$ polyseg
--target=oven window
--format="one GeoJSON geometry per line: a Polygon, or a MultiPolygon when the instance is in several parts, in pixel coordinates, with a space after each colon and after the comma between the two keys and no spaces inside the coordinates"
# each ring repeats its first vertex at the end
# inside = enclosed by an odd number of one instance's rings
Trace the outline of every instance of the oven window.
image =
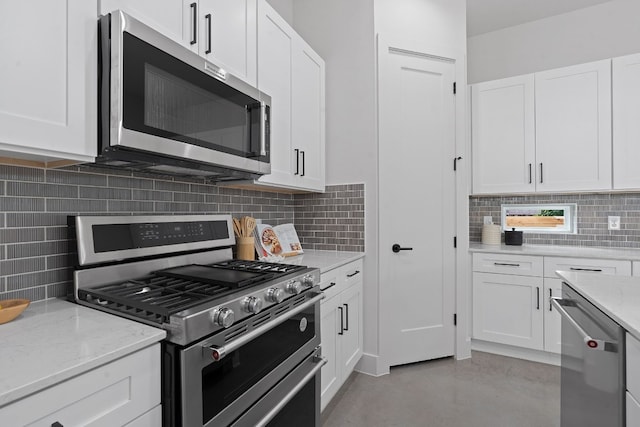
{"type": "Polygon", "coordinates": [[[316,376],[307,383],[285,407],[267,424],[267,427],[280,427],[303,426],[312,426],[316,425],[316,381],[319,381],[318,376],[316,376]]]}
{"type": "Polygon", "coordinates": [[[246,344],[220,361],[209,365],[203,369],[202,374],[203,423],[209,421],[299,349],[307,342],[314,338],[315,332],[314,319],[312,315],[301,314],[288,320],[246,344]],[[300,322],[303,316],[307,318],[308,323],[305,331],[300,330],[300,322]]]}
{"type": "Polygon", "coordinates": [[[193,67],[125,32],[123,36],[123,126],[128,129],[204,147],[247,158],[259,158],[259,134],[260,105],[258,101],[193,67]]]}

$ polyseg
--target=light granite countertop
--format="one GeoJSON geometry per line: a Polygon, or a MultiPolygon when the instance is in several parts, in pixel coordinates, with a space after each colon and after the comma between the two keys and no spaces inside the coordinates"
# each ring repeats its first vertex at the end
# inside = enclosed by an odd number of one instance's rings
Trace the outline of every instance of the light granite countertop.
{"type": "Polygon", "coordinates": [[[285,258],[284,263],[303,265],[320,269],[321,273],[325,273],[341,266],[362,258],[366,255],[362,252],[323,251],[319,250],[307,250],[305,249],[303,254],[293,257],[285,258]]]}
{"type": "Polygon", "coordinates": [[[580,272],[568,272],[560,271],[556,274],[572,288],[587,299],[636,338],[640,341],[640,277],[606,275],[580,272]]]}
{"type": "Polygon", "coordinates": [[[167,335],[164,330],[149,326],[59,299],[34,302],[19,316],[11,322],[0,325],[0,344],[3,348],[0,352],[0,407],[11,402],[132,353],[162,340],[167,335]]]}
{"type": "Polygon", "coordinates": [[[493,245],[477,243],[470,243],[469,248],[470,252],[500,253],[520,255],[555,256],[581,258],[592,258],[621,260],[640,261],[640,250],[636,249],[616,248],[579,247],[571,246],[537,245],[531,245],[525,244],[521,246],[505,245],[493,245]]]}

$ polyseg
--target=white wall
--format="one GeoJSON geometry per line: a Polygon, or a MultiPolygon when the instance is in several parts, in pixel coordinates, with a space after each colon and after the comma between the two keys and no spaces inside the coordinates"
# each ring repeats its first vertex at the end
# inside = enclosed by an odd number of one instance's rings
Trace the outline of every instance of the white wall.
{"type": "Polygon", "coordinates": [[[544,19],[468,38],[468,82],[473,83],[534,72],[640,52],[640,0],[617,0],[544,19]]]}
{"type": "Polygon", "coordinates": [[[269,3],[287,23],[293,27],[293,0],[267,0],[267,3],[269,3]]]}

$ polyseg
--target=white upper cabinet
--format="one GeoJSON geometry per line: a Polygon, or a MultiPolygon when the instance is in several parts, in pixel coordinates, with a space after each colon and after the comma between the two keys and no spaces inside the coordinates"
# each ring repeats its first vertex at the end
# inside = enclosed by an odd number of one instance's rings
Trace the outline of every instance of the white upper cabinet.
{"type": "Polygon", "coordinates": [[[612,152],[611,60],[595,62],[472,85],[471,106],[473,170],[473,194],[610,190],[612,186],[612,152]]]}
{"type": "Polygon", "coordinates": [[[29,1],[0,1],[0,52],[2,59],[0,66],[0,157],[20,158],[46,162],[64,159],[75,161],[93,161],[97,148],[97,2],[86,0],[33,0],[29,1]]]}
{"type": "Polygon", "coordinates": [[[256,0],[132,0],[101,0],[100,11],[103,14],[119,9],[150,26],[166,36],[184,45],[208,60],[248,83],[255,86],[257,82],[257,54],[256,29],[257,9],[256,0]]]}
{"type": "Polygon", "coordinates": [[[325,64],[321,57],[315,53],[276,11],[266,1],[260,0],[258,7],[258,88],[271,97],[270,143],[271,151],[271,173],[260,178],[254,184],[307,191],[324,191],[325,187],[325,64]]]}
{"type": "Polygon", "coordinates": [[[534,75],[531,74],[477,84],[472,86],[471,100],[472,110],[472,123],[473,193],[478,194],[518,192],[533,192],[535,188],[535,140],[534,99],[534,75]]]}
{"type": "Polygon", "coordinates": [[[595,62],[542,72],[535,74],[536,132],[537,191],[607,190],[612,188],[611,183],[611,60],[604,60],[595,62]]]}
{"type": "MultiPolygon", "coordinates": [[[[199,0],[198,4],[199,28],[198,51],[200,55],[250,84],[255,86],[257,82],[256,21],[257,17],[256,0],[199,0]]],[[[189,8],[193,7],[191,1],[189,8]]]]}
{"type": "Polygon", "coordinates": [[[637,164],[640,156],[640,54],[627,56],[613,59],[613,184],[613,189],[640,189],[640,169],[637,164]]]}
{"type": "Polygon", "coordinates": [[[292,135],[294,160],[297,166],[294,175],[294,185],[313,190],[324,191],[325,187],[325,63],[302,39],[298,38],[293,53],[292,64],[293,68],[292,91],[292,135]]]}

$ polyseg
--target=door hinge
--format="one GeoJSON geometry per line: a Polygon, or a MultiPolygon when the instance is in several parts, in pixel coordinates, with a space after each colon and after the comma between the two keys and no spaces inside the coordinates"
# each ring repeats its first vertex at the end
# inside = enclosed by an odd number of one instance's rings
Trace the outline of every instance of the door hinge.
{"type": "Polygon", "coordinates": [[[453,318],[453,322],[454,326],[457,326],[457,313],[454,313],[453,318]]]}
{"type": "Polygon", "coordinates": [[[455,95],[457,93],[456,82],[454,82],[453,85],[453,94],[455,95]]]}
{"type": "Polygon", "coordinates": [[[454,236],[453,240],[453,244],[454,248],[457,248],[457,236],[454,236]]]}
{"type": "Polygon", "coordinates": [[[457,162],[460,160],[462,160],[462,157],[460,156],[456,157],[455,156],[453,163],[453,170],[456,171],[457,171],[457,162]]]}

